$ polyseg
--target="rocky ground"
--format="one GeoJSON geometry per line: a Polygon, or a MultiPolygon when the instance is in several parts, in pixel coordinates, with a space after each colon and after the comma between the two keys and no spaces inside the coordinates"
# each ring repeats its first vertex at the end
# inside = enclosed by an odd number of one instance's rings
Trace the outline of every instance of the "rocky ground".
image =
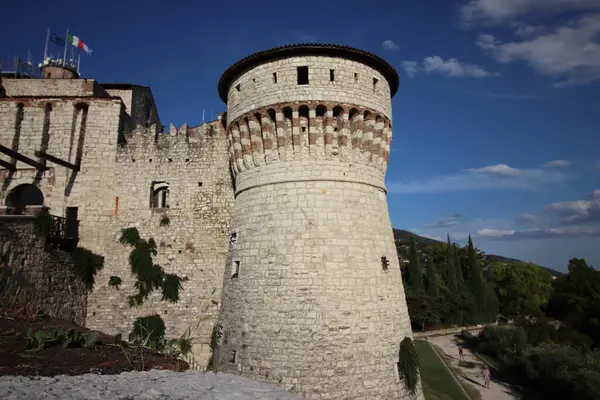
{"type": "Polygon", "coordinates": [[[150,350],[131,350],[126,353],[118,346],[111,346],[115,338],[101,333],[101,344],[90,348],[65,348],[61,345],[55,345],[35,352],[27,351],[25,335],[30,327],[33,331],[72,328],[83,334],[90,331],[68,322],[47,317],[38,317],[34,320],[0,315],[0,399],[9,400],[97,400],[102,399],[143,400],[175,400],[192,399],[215,400],[235,399],[244,400],[256,399],[271,400],[302,400],[302,398],[279,387],[258,382],[240,376],[217,373],[194,371],[180,371],[188,369],[187,363],[174,360],[150,350]]]}
{"type": "Polygon", "coordinates": [[[125,352],[119,346],[107,346],[106,344],[114,343],[114,337],[107,335],[101,334],[101,341],[103,345],[90,348],[64,348],[59,344],[37,352],[27,352],[25,336],[28,329],[32,327],[32,331],[72,328],[81,333],[90,331],[66,321],[40,316],[32,321],[24,318],[0,316],[0,376],[7,375],[16,376],[20,375],[33,376],[77,375],[88,373],[115,374],[127,371],[157,369],[184,370],[188,368],[186,362],[176,361],[147,349],[125,352]]]}
{"type": "Polygon", "coordinates": [[[193,371],[178,372],[153,370],[141,372],[125,372],[118,375],[108,375],[88,374],[76,376],[36,377],[0,377],[0,398],[7,400],[48,400],[52,399],[69,400],[143,400],[178,400],[191,399],[214,400],[249,400],[253,399],[270,400],[302,400],[302,398],[279,387],[258,382],[236,375],[208,373],[193,371]]]}

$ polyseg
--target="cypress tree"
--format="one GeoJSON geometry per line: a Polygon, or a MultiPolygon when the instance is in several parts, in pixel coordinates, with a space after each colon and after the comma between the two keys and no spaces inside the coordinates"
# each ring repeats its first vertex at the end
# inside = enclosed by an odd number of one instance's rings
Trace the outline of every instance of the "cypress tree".
{"type": "Polygon", "coordinates": [[[428,286],[428,291],[429,295],[433,298],[438,298],[440,293],[439,286],[436,269],[433,261],[433,257],[431,253],[428,256],[427,264],[428,286]]]}
{"type": "Polygon", "coordinates": [[[407,273],[408,271],[408,280],[410,287],[416,291],[423,291],[423,279],[421,269],[417,252],[416,247],[416,242],[414,236],[413,236],[410,243],[409,250],[409,263],[407,273]]]}
{"type": "Polygon", "coordinates": [[[453,255],[451,251],[451,244],[450,239],[448,234],[448,245],[446,249],[446,258],[447,272],[446,283],[450,293],[454,297],[458,297],[459,291],[459,287],[457,283],[453,255]]]}
{"type": "Polygon", "coordinates": [[[476,256],[471,237],[469,234],[468,247],[468,251],[469,261],[471,273],[471,277],[469,283],[470,289],[475,301],[477,305],[477,309],[482,313],[486,310],[486,290],[480,266],[476,258],[476,256]]]}
{"type": "Polygon", "coordinates": [[[454,261],[454,266],[456,273],[456,277],[457,283],[460,287],[465,284],[464,283],[464,277],[462,268],[461,259],[459,253],[459,251],[456,246],[452,246],[453,250],[452,249],[452,254],[454,261]]]}

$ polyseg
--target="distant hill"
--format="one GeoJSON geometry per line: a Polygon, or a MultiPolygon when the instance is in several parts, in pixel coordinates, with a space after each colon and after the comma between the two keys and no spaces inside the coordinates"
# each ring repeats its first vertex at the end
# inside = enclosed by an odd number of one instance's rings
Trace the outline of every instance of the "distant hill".
{"type": "MultiPolygon", "coordinates": [[[[418,249],[419,248],[432,245],[446,244],[445,243],[437,240],[421,236],[405,230],[397,229],[393,229],[394,234],[394,238],[399,241],[408,243],[414,235],[418,249]]],[[[515,262],[523,262],[523,261],[515,259],[492,254],[487,254],[486,252],[485,256],[489,261],[498,262],[514,263],[515,262]]],[[[557,277],[561,277],[566,274],[546,267],[540,266],[549,272],[552,276],[557,277]]]]}

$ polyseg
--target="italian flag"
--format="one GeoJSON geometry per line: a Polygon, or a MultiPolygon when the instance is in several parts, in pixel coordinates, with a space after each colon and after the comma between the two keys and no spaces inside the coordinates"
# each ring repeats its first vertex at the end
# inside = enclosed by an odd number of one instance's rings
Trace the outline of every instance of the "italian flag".
{"type": "Polygon", "coordinates": [[[69,33],[67,37],[67,42],[71,44],[75,47],[79,48],[85,51],[88,55],[92,54],[93,50],[88,47],[86,43],[85,43],[77,36],[73,35],[69,33]]]}

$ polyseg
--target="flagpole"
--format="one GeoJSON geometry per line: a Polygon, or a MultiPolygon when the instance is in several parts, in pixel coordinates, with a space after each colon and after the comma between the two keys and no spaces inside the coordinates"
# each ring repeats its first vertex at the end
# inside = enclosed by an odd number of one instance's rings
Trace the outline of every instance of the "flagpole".
{"type": "Polygon", "coordinates": [[[50,29],[48,27],[47,29],[47,33],[44,52],[44,57],[42,61],[43,63],[46,59],[47,55],[48,45],[50,33],[50,29]]]}
{"type": "Polygon", "coordinates": [[[80,54],[81,56],[80,52],[78,55],[77,66],[77,72],[79,75],[80,63],[80,54]]]}
{"type": "MultiPolygon", "coordinates": [[[[67,66],[66,65],[67,43],[68,44],[69,31],[67,28],[65,40],[65,44],[63,58],[63,67],[67,66]]],[[[64,68],[63,70],[63,79],[64,77],[64,68]]]]}

